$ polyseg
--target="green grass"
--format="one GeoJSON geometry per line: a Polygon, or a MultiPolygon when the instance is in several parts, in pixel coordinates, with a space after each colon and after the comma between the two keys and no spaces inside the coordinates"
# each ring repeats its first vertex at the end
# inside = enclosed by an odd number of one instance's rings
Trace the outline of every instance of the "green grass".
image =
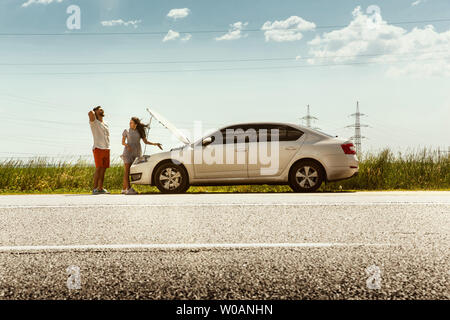
{"type": "MultiPolygon", "coordinates": [[[[450,155],[443,156],[436,151],[426,149],[405,154],[394,154],[387,149],[377,154],[367,154],[363,156],[360,165],[359,175],[351,179],[321,185],[321,191],[347,191],[362,190],[366,191],[377,190],[450,190],[450,155]]],[[[89,193],[91,189],[92,179],[94,168],[84,161],[64,162],[57,162],[44,158],[37,158],[29,161],[9,160],[0,163],[0,194],[30,193],[89,193]]],[[[258,186],[195,187],[191,187],[188,192],[291,192],[290,188],[286,186],[271,186],[264,185],[258,186]]],[[[105,178],[105,187],[114,192],[120,192],[122,184],[122,177],[123,171],[121,164],[117,163],[107,170],[105,178]]],[[[138,186],[135,188],[141,192],[157,192],[156,187],[138,186]]]]}

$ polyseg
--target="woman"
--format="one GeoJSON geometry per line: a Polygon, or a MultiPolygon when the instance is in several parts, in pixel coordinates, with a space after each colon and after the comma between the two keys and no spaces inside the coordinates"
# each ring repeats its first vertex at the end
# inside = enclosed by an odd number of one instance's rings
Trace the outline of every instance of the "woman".
{"type": "Polygon", "coordinates": [[[131,128],[125,129],[123,133],[122,144],[125,147],[122,155],[121,156],[124,162],[124,166],[123,187],[122,194],[137,194],[137,192],[131,187],[129,179],[131,165],[137,157],[141,157],[141,149],[140,140],[142,139],[145,144],[158,146],[162,151],[162,145],[159,143],[152,143],[147,140],[145,130],[150,125],[141,123],[140,119],[136,117],[132,117],[129,124],[131,128]]]}

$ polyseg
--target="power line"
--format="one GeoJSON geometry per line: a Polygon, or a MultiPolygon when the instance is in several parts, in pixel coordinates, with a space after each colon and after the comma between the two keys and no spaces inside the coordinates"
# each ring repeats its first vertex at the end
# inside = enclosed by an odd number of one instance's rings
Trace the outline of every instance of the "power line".
{"type": "Polygon", "coordinates": [[[27,97],[19,96],[13,94],[2,92],[0,92],[5,98],[10,99],[27,102],[28,103],[30,102],[34,104],[40,104],[49,106],[56,110],[61,110],[61,107],[71,107],[75,108],[75,106],[73,105],[69,105],[52,102],[45,101],[41,99],[27,97]]]}
{"type": "MultiPolygon", "coordinates": [[[[341,66],[351,66],[362,65],[381,64],[377,61],[367,61],[365,62],[332,63],[326,64],[307,65],[295,66],[284,66],[262,67],[227,68],[196,69],[178,70],[157,70],[135,71],[120,71],[76,72],[42,72],[2,73],[1,75],[13,76],[18,75],[84,75],[107,74],[140,74],[163,73],[175,73],[198,72],[230,71],[262,70],[274,70],[291,69],[314,68],[341,66]]],[[[410,59],[383,62],[389,64],[417,61],[432,61],[449,59],[449,57],[442,57],[438,58],[410,59]]]]}
{"type": "Polygon", "coordinates": [[[157,64],[172,64],[195,63],[215,63],[238,62],[252,62],[275,61],[295,61],[295,58],[289,57],[291,58],[266,58],[244,59],[234,59],[212,60],[196,60],[174,61],[147,61],[125,62],[72,62],[50,63],[0,63],[0,65],[5,66],[61,66],[72,65],[76,66],[81,65],[134,65],[157,64]]]}
{"type": "Polygon", "coordinates": [[[295,58],[291,57],[256,58],[225,59],[203,60],[190,60],[154,61],[110,62],[72,62],[26,63],[0,63],[1,66],[67,66],[74,65],[72,66],[87,65],[135,65],[158,64],[186,64],[209,63],[245,62],[259,62],[282,61],[292,61],[294,62],[299,60],[314,59],[352,58],[386,56],[405,56],[417,54],[442,53],[448,53],[448,50],[434,50],[432,51],[416,51],[405,53],[379,53],[369,54],[347,55],[334,55],[317,57],[312,55],[295,58]]]}
{"type": "MultiPolygon", "coordinates": [[[[340,66],[371,65],[369,64],[380,64],[380,62],[374,61],[369,61],[367,62],[337,63],[325,64],[312,65],[290,66],[257,67],[231,68],[222,68],[200,69],[174,70],[157,70],[135,71],[115,71],[93,72],[50,72],[12,73],[0,73],[0,75],[6,76],[35,75],[78,75],[123,74],[141,74],[164,73],[175,73],[198,72],[230,71],[262,70],[276,70],[289,69],[314,68],[340,66]]],[[[449,57],[442,57],[438,58],[412,59],[383,62],[388,64],[417,61],[432,61],[449,59],[449,57]]]]}
{"type": "Polygon", "coordinates": [[[54,156],[73,157],[77,156],[78,157],[92,157],[92,154],[77,154],[79,155],[73,154],[63,154],[65,153],[57,154],[40,154],[29,152],[0,152],[0,154],[14,155],[16,154],[21,155],[40,156],[50,156],[48,157],[54,156]]]}
{"type": "MultiPolygon", "coordinates": [[[[0,36],[105,36],[128,35],[163,35],[167,34],[167,31],[150,31],[146,32],[87,32],[79,33],[75,32],[55,33],[0,33],[0,36]]],[[[421,20],[409,21],[386,22],[386,24],[394,25],[426,23],[449,22],[450,18],[444,18],[442,19],[421,20]]],[[[231,30],[225,30],[201,30],[181,31],[177,31],[178,33],[183,34],[196,34],[219,33],[227,33],[231,30]]],[[[320,25],[315,27],[315,29],[324,29],[343,28],[349,25],[320,25]]],[[[244,29],[243,32],[263,32],[268,31],[261,29],[244,29]]],[[[277,29],[283,31],[298,30],[298,28],[287,28],[285,29],[277,29]]]]}
{"type": "MultiPolygon", "coordinates": [[[[64,112],[71,112],[80,115],[79,107],[77,107],[70,105],[62,105],[58,103],[45,101],[41,99],[35,98],[23,97],[15,95],[10,93],[4,92],[0,92],[0,98],[12,99],[13,103],[17,103],[35,106],[47,108],[64,112]],[[64,109],[60,107],[70,108],[69,109],[64,109]],[[69,110],[71,108],[79,110],[69,110]]],[[[61,124],[78,125],[86,122],[73,123],[69,123],[64,121],[49,121],[41,119],[34,119],[24,118],[22,113],[16,113],[17,117],[14,116],[15,114],[8,111],[3,113],[2,117],[7,117],[14,121],[32,121],[37,123],[40,122],[45,122],[61,124]]],[[[113,124],[109,124],[109,127],[122,127],[122,125],[113,124]]],[[[211,125],[218,125],[208,122],[204,122],[204,124],[211,125]]],[[[191,122],[183,121],[179,122],[179,124],[183,123],[185,124],[191,122]]],[[[163,128],[153,128],[158,130],[163,128]]]]}
{"type": "MultiPolygon", "coordinates": [[[[53,104],[42,102],[36,100],[30,99],[11,96],[4,96],[0,95],[0,99],[2,104],[17,104],[15,103],[23,104],[27,106],[36,106],[40,108],[44,108],[48,110],[55,111],[59,111],[70,112],[79,114],[79,112],[74,110],[66,109],[62,109],[62,107],[71,108],[75,109],[76,107],[72,106],[68,106],[62,105],[57,106],[53,104]]],[[[14,114],[9,111],[8,110],[8,115],[14,114]]],[[[16,114],[20,117],[22,115],[16,114]]]]}

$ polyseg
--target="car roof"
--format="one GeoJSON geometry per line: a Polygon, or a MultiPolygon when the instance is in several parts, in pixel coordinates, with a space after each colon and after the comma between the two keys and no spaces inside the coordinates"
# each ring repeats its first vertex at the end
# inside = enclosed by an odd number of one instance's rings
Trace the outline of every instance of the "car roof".
{"type": "Polygon", "coordinates": [[[284,126],[288,126],[300,129],[300,130],[304,130],[309,131],[311,130],[305,127],[290,123],[274,122],[249,122],[247,123],[241,123],[231,124],[221,127],[220,130],[230,127],[239,126],[262,126],[267,125],[284,126]]]}
{"type": "Polygon", "coordinates": [[[248,122],[246,123],[238,123],[230,124],[224,127],[236,126],[243,125],[241,126],[258,125],[290,125],[288,126],[294,125],[290,123],[272,122],[248,122]]]}
{"type": "Polygon", "coordinates": [[[219,129],[220,130],[230,127],[237,126],[254,126],[267,125],[288,126],[292,127],[311,134],[325,138],[334,138],[334,136],[309,128],[304,126],[291,123],[273,122],[247,122],[249,123],[244,123],[230,124],[219,129]]]}

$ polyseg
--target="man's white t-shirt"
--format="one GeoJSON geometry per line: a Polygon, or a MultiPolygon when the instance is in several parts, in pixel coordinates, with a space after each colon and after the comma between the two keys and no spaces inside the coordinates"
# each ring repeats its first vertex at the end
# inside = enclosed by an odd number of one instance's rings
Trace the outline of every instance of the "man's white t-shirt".
{"type": "Polygon", "coordinates": [[[95,121],[90,121],[90,125],[93,136],[94,142],[93,149],[97,148],[100,149],[110,149],[110,145],[109,130],[108,126],[106,122],[102,122],[97,119],[93,120],[95,121]]]}

